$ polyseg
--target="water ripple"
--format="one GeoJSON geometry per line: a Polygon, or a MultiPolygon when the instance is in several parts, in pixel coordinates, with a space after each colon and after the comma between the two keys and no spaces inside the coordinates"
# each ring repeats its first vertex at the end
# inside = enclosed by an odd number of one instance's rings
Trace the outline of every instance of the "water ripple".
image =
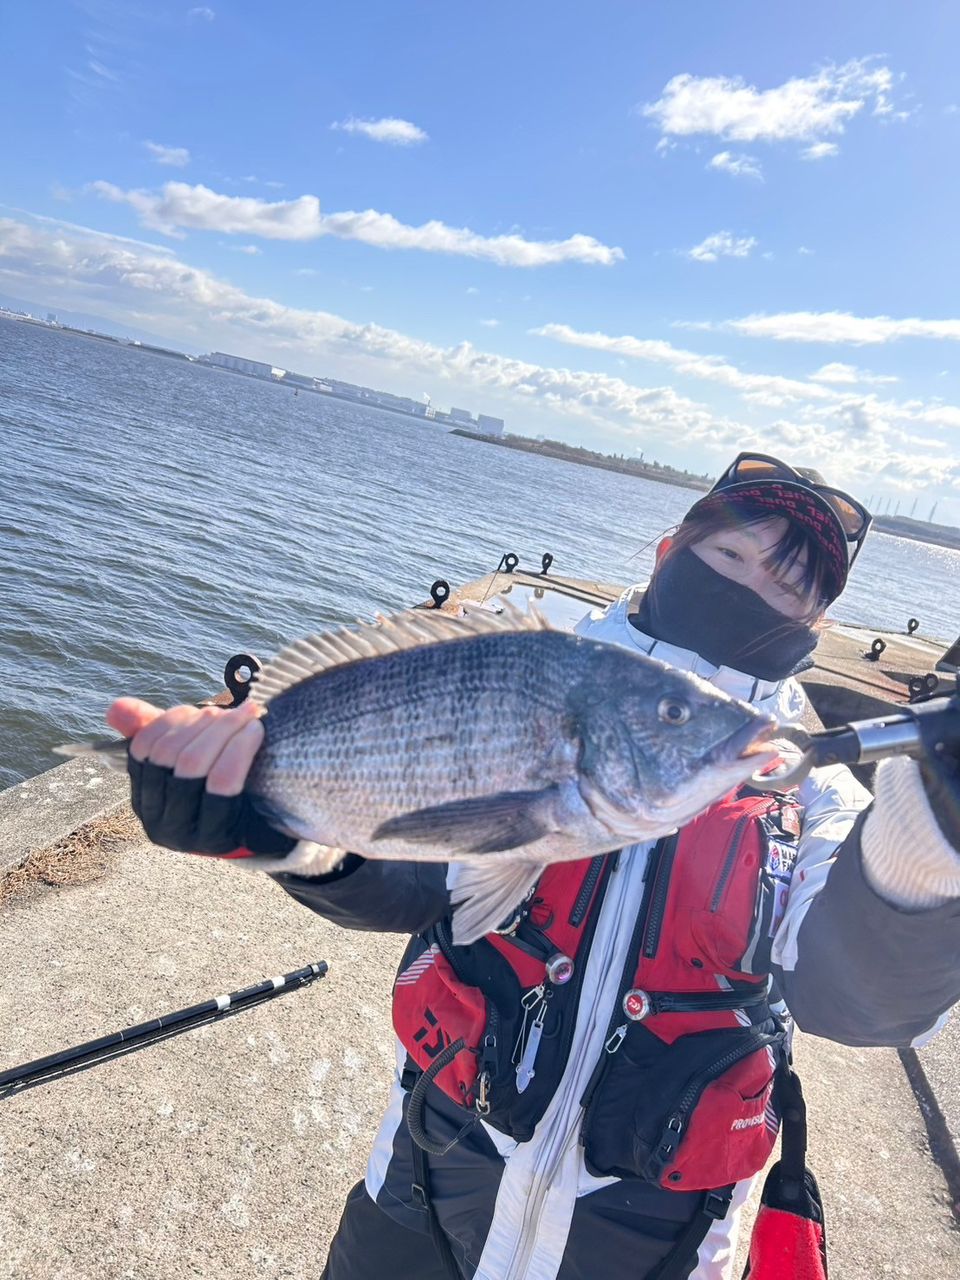
{"type": "MultiPolygon", "coordinates": [[[[491,570],[508,550],[536,569],[545,550],[555,555],[555,572],[622,582],[645,578],[653,557],[634,558],[643,545],[679,521],[690,497],[678,488],[472,443],[435,426],[200,367],[0,320],[0,440],[5,465],[0,484],[0,787],[54,764],[50,744],[102,731],[102,710],[120,692],[166,701],[203,697],[220,686],[224,659],[241,648],[263,656],[306,632],[424,599],[435,577],[463,581],[491,570]]],[[[836,617],[878,627],[902,628],[908,616],[919,616],[925,633],[952,638],[957,622],[942,582],[957,579],[960,553],[880,536],[870,539],[836,617]]]]}

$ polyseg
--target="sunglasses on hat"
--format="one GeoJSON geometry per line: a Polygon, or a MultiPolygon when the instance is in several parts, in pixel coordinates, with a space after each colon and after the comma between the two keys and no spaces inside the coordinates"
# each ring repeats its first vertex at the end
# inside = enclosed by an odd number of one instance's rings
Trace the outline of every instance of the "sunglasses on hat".
{"type": "Polygon", "coordinates": [[[848,542],[857,544],[850,558],[852,560],[858,552],[872,521],[871,515],[861,503],[850,495],[823,483],[815,472],[798,470],[774,457],[757,453],[745,452],[740,454],[709,492],[718,493],[734,485],[767,480],[777,480],[809,489],[823,500],[836,516],[848,542]]]}

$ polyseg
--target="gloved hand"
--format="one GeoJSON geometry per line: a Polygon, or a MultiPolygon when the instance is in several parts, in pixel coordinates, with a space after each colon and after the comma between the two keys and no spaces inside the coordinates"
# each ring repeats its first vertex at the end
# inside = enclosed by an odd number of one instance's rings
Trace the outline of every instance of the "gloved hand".
{"type": "Polygon", "coordinates": [[[931,752],[920,761],[920,773],[928,799],[941,830],[956,852],[960,855],[960,746],[953,751],[931,752]]]}
{"type": "Polygon", "coordinates": [[[248,700],[235,709],[181,706],[164,711],[138,699],[122,698],[113,703],[106,716],[108,724],[128,739],[128,770],[131,780],[132,806],[151,842],[177,851],[216,856],[287,855],[298,841],[272,828],[256,811],[242,787],[264,737],[257,706],[248,700]]]}

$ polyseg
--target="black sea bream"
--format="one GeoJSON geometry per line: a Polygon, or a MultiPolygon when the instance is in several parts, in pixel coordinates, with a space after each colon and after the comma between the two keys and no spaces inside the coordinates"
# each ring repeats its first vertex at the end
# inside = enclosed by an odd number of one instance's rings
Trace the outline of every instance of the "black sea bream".
{"type": "Polygon", "coordinates": [[[640,654],[550,629],[540,617],[509,610],[500,615],[477,611],[462,619],[428,611],[409,612],[366,626],[313,637],[288,647],[258,675],[251,695],[265,710],[265,739],[248,778],[247,789],[269,822],[308,843],[289,856],[316,874],[337,864],[346,849],[373,859],[465,861],[455,886],[454,941],[467,944],[497,926],[525,896],[547,863],[583,858],[668,834],[771,760],[757,745],[774,727],[771,717],[693,677],[640,654]]]}

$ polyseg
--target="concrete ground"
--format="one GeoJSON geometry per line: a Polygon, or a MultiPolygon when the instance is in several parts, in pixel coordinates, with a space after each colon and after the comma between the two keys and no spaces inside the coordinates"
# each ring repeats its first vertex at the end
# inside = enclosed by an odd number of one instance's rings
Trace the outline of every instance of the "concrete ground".
{"type": "MultiPolygon", "coordinates": [[[[309,913],[267,878],[221,863],[168,853],[136,842],[119,852],[104,879],[70,889],[38,889],[0,911],[0,963],[11,978],[0,995],[0,1069],[321,958],[331,963],[327,979],[238,1016],[0,1102],[0,1277],[4,1280],[249,1280],[318,1276],[346,1189],[360,1176],[393,1069],[389,1008],[390,983],[403,938],[341,931],[309,913]]],[[[960,1274],[960,1243],[942,1175],[929,1156],[922,1119],[895,1052],[855,1051],[807,1038],[797,1053],[812,1111],[812,1160],[826,1198],[834,1278],[864,1280],[887,1276],[929,1280],[960,1274]]]]}

